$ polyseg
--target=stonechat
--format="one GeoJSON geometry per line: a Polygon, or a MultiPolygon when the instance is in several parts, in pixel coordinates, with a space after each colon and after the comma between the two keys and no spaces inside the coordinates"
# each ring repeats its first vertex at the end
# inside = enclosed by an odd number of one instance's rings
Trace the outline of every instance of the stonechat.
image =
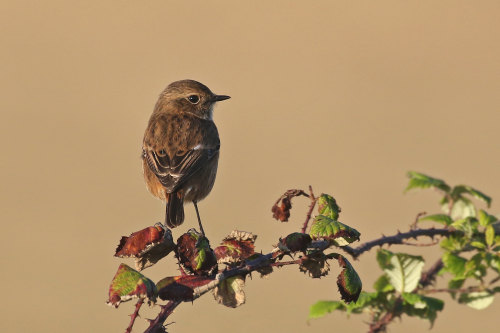
{"type": "Polygon", "coordinates": [[[220,145],[219,135],[213,119],[213,109],[216,102],[231,98],[225,95],[217,95],[211,92],[209,88],[199,82],[192,80],[182,80],[171,83],[160,95],[150,119],[144,136],[142,157],[143,161],[143,172],[148,189],[153,195],[166,202],[165,224],[172,229],[182,224],[184,220],[184,202],[193,202],[202,234],[204,233],[198,209],[197,202],[206,197],[212,189],[216,177],[220,145]]]}

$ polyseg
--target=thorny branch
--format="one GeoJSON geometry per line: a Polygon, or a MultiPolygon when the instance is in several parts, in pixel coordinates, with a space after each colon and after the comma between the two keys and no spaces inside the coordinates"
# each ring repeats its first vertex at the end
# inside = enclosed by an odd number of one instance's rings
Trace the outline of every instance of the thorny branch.
{"type": "MultiPolygon", "coordinates": [[[[261,256],[256,259],[244,261],[240,266],[225,270],[216,275],[213,281],[200,287],[194,288],[193,293],[193,300],[216,288],[222,281],[235,276],[245,276],[259,269],[266,267],[280,267],[290,265],[299,265],[309,258],[305,255],[296,260],[284,261],[275,261],[283,252],[276,249],[272,252],[261,256]]],[[[426,236],[432,238],[436,236],[448,236],[455,231],[447,228],[438,229],[434,228],[426,229],[417,229],[418,218],[424,213],[420,213],[410,228],[410,231],[389,236],[383,236],[355,247],[347,246],[340,247],[355,260],[362,254],[377,246],[401,244],[399,245],[414,245],[405,241],[408,239],[416,239],[421,236],[426,236]]],[[[302,190],[289,190],[276,202],[275,207],[281,201],[285,200],[285,214],[279,219],[286,222],[291,206],[289,199],[294,196],[306,196],[311,200],[305,220],[301,229],[302,234],[306,232],[313,211],[318,199],[314,194],[310,185],[308,194],[302,190]]],[[[155,333],[166,332],[164,323],[182,301],[170,301],[165,305],[161,305],[161,311],[154,320],[149,320],[150,325],[144,333],[155,333]]],[[[402,298],[398,296],[393,307],[377,320],[370,323],[369,333],[384,332],[389,323],[401,314],[400,307],[402,303],[402,298]]],[[[424,289],[434,284],[437,273],[442,269],[443,263],[440,258],[427,271],[423,273],[417,289],[428,293],[452,291],[448,289],[424,289]]],[[[322,240],[315,240],[307,248],[322,251],[331,246],[330,242],[322,240]]],[[[138,311],[145,300],[141,299],[137,302],[135,311],[131,316],[131,322],[125,333],[130,333],[135,320],[139,316],[138,311]]],[[[284,213],[278,210],[275,212],[273,207],[273,213],[284,213]]]]}
{"type": "Polygon", "coordinates": [[[312,188],[313,187],[309,185],[309,193],[308,197],[311,199],[311,203],[309,207],[309,209],[306,216],[306,219],[301,230],[302,233],[305,233],[309,222],[311,217],[312,212],[316,204],[318,198],[315,197],[312,188]]]}
{"type": "Polygon", "coordinates": [[[433,228],[428,229],[415,229],[404,233],[398,232],[397,234],[390,236],[383,236],[380,238],[365,243],[355,248],[348,246],[342,247],[343,250],[349,254],[355,259],[365,252],[366,252],[373,248],[373,247],[385,245],[403,244],[406,239],[414,238],[415,239],[420,236],[427,236],[432,238],[435,236],[445,236],[450,235],[453,231],[449,229],[445,228],[439,229],[433,228]]]}
{"type": "Polygon", "coordinates": [[[131,333],[132,331],[133,326],[136,319],[139,315],[139,311],[141,307],[144,302],[144,298],[140,298],[136,304],[134,313],[130,315],[131,319],[130,323],[125,332],[127,333],[131,333]]]}
{"type": "Polygon", "coordinates": [[[150,326],[143,332],[146,333],[161,333],[166,332],[163,324],[166,320],[170,314],[172,314],[174,310],[181,302],[179,301],[170,301],[165,305],[159,305],[161,306],[161,310],[157,317],[153,320],[149,320],[150,326]]]}
{"type": "MultiPolygon", "coordinates": [[[[268,266],[277,267],[296,264],[300,264],[308,258],[305,256],[293,261],[275,262],[276,258],[283,252],[280,251],[274,251],[256,259],[244,262],[240,267],[229,269],[217,274],[213,281],[203,286],[194,289],[193,296],[193,301],[206,293],[216,288],[222,281],[235,276],[245,276],[257,270],[268,266]]],[[[179,301],[170,301],[165,305],[161,306],[161,311],[155,319],[150,321],[150,327],[143,333],[148,333],[165,332],[160,330],[163,326],[163,324],[172,313],[175,308],[182,302],[179,301]]],[[[322,241],[318,241],[311,244],[311,248],[318,250],[324,250],[330,246],[328,242],[322,241]]]]}

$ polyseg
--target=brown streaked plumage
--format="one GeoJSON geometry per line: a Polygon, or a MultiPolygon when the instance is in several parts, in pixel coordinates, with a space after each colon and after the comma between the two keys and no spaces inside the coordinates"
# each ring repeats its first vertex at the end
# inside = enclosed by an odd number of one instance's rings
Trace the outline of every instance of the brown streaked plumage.
{"type": "Polygon", "coordinates": [[[146,183],[148,188],[153,195],[166,202],[166,211],[165,222],[171,229],[183,223],[184,217],[183,201],[192,201],[195,206],[201,231],[204,234],[198,212],[197,203],[208,195],[212,188],[216,177],[220,143],[217,129],[213,121],[213,106],[218,101],[228,99],[229,96],[213,94],[205,85],[193,80],[184,80],[171,83],[161,94],[157,102],[146,129],[143,142],[143,170],[146,183]]]}

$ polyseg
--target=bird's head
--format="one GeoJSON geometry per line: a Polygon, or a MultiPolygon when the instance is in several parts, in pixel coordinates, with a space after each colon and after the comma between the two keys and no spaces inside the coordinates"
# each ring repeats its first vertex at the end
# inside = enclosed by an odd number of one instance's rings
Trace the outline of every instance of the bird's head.
{"type": "Polygon", "coordinates": [[[231,97],[230,96],[213,94],[210,89],[201,83],[193,80],[182,80],[170,83],[160,96],[156,106],[155,111],[160,112],[183,112],[190,113],[200,118],[211,120],[213,119],[213,107],[216,102],[228,99],[231,97]]]}

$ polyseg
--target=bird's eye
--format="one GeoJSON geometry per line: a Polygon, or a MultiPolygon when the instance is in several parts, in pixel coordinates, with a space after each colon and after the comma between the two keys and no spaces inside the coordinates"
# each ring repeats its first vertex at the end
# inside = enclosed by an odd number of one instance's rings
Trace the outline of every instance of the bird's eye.
{"type": "Polygon", "coordinates": [[[188,95],[188,99],[192,104],[196,104],[198,103],[200,99],[198,95],[190,95],[189,97],[188,95]]]}

